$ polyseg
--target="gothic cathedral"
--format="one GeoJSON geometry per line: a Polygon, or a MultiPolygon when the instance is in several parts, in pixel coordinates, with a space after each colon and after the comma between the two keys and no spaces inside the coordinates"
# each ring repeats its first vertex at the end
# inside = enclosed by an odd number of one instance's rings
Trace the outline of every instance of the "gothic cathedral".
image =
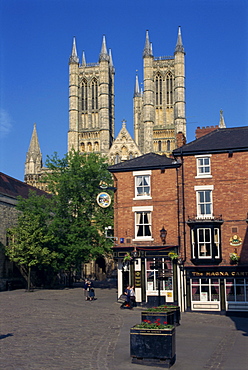
{"type": "MultiPolygon", "coordinates": [[[[83,51],[81,64],[77,53],[75,37],[73,41],[72,51],[69,61],[69,116],[68,151],[74,148],[76,151],[101,153],[107,156],[110,164],[116,163],[136,157],[149,152],[170,155],[173,150],[186,142],[185,91],[185,54],[179,27],[174,56],[166,56],[154,57],[148,31],[146,31],[145,45],[143,52],[143,91],[140,87],[137,75],[135,81],[133,105],[134,138],[128,133],[125,120],[116,139],[114,134],[115,122],[114,83],[115,69],[113,63],[111,50],[107,50],[106,39],[104,35],[98,63],[86,63],[85,53],[83,51]]],[[[40,188],[39,179],[45,171],[42,162],[36,129],[35,126],[25,164],[25,182],[40,188]]]]}

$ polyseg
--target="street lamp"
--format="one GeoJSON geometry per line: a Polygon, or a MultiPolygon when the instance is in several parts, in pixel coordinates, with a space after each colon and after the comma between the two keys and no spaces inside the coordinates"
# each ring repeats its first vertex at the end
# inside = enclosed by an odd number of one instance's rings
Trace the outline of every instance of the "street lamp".
{"type": "Polygon", "coordinates": [[[166,243],[167,230],[165,230],[164,225],[163,227],[160,231],[160,237],[164,246],[166,243]]]}

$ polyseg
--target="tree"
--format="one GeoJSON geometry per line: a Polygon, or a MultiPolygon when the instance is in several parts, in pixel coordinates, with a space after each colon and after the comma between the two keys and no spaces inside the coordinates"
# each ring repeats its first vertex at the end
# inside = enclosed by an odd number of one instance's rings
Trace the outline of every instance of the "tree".
{"type": "Polygon", "coordinates": [[[28,200],[18,196],[18,201],[17,208],[20,212],[18,218],[17,225],[8,230],[8,234],[10,242],[6,247],[6,251],[5,252],[9,259],[18,265],[27,270],[28,291],[30,291],[31,281],[30,277],[32,267],[50,265],[54,263],[58,257],[58,253],[53,250],[54,236],[50,231],[50,227],[53,217],[53,200],[44,196],[39,196],[30,191],[28,200]]]}
{"type": "Polygon", "coordinates": [[[99,185],[102,180],[109,185],[113,184],[111,175],[107,169],[108,165],[105,158],[94,153],[81,155],[77,152],[73,151],[60,160],[55,152],[54,157],[48,157],[46,164],[48,168],[47,176],[44,181],[48,184],[48,188],[54,196],[56,205],[56,209],[52,226],[54,235],[56,235],[57,249],[60,255],[60,259],[61,267],[70,271],[83,262],[97,258],[98,256],[110,253],[111,249],[111,242],[105,238],[104,230],[106,226],[113,225],[113,206],[102,208],[96,202],[97,195],[102,191],[99,185]]]}

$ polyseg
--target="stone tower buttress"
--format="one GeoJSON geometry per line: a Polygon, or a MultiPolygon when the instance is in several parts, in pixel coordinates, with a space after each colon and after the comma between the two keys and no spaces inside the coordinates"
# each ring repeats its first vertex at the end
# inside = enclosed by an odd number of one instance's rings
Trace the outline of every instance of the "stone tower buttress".
{"type": "Polygon", "coordinates": [[[77,151],[79,150],[79,142],[78,138],[79,126],[79,112],[78,108],[79,100],[79,88],[78,84],[79,68],[79,59],[77,55],[76,45],[76,41],[74,36],[73,42],[72,53],[69,60],[69,121],[68,144],[68,152],[73,148],[77,151]]]}
{"type": "Polygon", "coordinates": [[[185,55],[184,48],[182,42],[181,31],[180,26],[178,32],[178,37],[174,55],[175,59],[175,85],[174,89],[175,93],[175,107],[174,111],[175,127],[176,133],[181,132],[186,136],[186,128],[185,105],[185,55]]]}
{"type": "Polygon", "coordinates": [[[154,116],[154,93],[153,70],[153,59],[152,46],[149,40],[149,35],[147,30],[146,35],[145,47],[143,53],[144,82],[144,88],[143,99],[144,103],[143,110],[144,110],[143,115],[143,131],[144,133],[143,138],[143,143],[141,143],[141,148],[140,148],[143,153],[148,153],[153,151],[153,139],[152,141],[153,136],[154,116]]]}

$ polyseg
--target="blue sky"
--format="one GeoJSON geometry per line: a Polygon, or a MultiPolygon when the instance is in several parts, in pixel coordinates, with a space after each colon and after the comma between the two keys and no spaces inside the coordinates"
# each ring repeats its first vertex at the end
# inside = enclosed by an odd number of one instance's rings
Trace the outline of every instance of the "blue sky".
{"type": "Polygon", "coordinates": [[[103,35],[106,35],[107,48],[111,48],[116,71],[115,80],[115,136],[120,131],[122,119],[126,119],[129,132],[133,135],[133,95],[136,69],[142,82],[142,54],[145,41],[145,33],[148,28],[154,56],[173,55],[177,37],[178,26],[181,26],[183,42],[186,54],[186,96],[187,142],[194,140],[196,127],[218,125],[220,109],[224,110],[224,116],[227,127],[242,126],[248,125],[248,106],[247,102],[248,70],[247,58],[248,48],[248,2],[243,0],[113,0],[3,0],[0,3],[0,171],[20,180],[24,180],[24,165],[34,123],[36,123],[44,163],[47,155],[51,155],[56,151],[62,158],[67,149],[68,115],[68,62],[71,51],[73,36],[76,37],[78,53],[81,61],[82,50],[86,51],[86,63],[93,63],[98,61],[103,35]]]}

